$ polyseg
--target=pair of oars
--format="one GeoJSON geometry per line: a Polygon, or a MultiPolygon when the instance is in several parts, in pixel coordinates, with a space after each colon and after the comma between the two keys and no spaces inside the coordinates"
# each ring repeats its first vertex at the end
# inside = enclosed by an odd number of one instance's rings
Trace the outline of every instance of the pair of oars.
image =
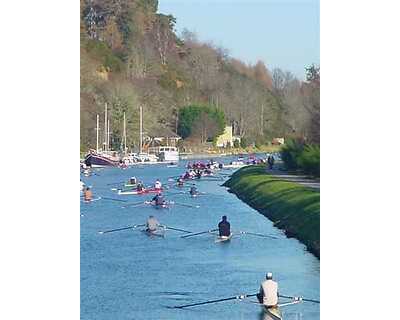
{"type": "MultiPolygon", "coordinates": [[[[245,234],[262,237],[275,239],[279,239],[278,238],[273,236],[262,234],[249,232],[241,231],[240,230],[239,234],[245,234]]],[[[192,236],[203,235],[201,234],[211,233],[219,230],[217,229],[212,229],[210,230],[204,231],[196,233],[191,234],[189,235],[181,236],[181,238],[187,238],[192,236]]]]}
{"type": "MultiPolygon", "coordinates": [[[[168,204],[180,206],[191,208],[200,208],[200,206],[198,205],[191,205],[177,202],[173,201],[167,201],[166,205],[167,204],[168,204]]],[[[145,203],[145,204],[149,204],[152,203],[148,201],[146,202],[145,203]]]]}
{"type": "MultiPolygon", "coordinates": [[[[133,207],[137,207],[143,205],[149,204],[151,202],[147,201],[142,201],[140,202],[132,203],[122,206],[122,208],[133,207]]],[[[200,206],[198,205],[190,205],[182,203],[173,202],[169,202],[168,204],[172,204],[185,207],[192,208],[200,208],[200,206]]]]}
{"type": "MultiPolygon", "coordinates": [[[[142,227],[146,225],[144,224],[140,224],[138,225],[134,225],[120,228],[107,230],[98,232],[99,234],[103,234],[115,232],[131,229],[134,229],[138,227],[142,227]]],[[[164,227],[167,229],[187,233],[193,233],[190,231],[186,230],[168,226],[164,225],[160,225],[160,227],[164,227]]]]}
{"type": "MultiPolygon", "coordinates": [[[[233,300],[242,300],[249,297],[253,297],[258,295],[258,293],[253,293],[255,294],[246,294],[224,298],[195,303],[177,306],[169,307],[170,308],[176,308],[181,309],[189,307],[198,306],[202,305],[215,303],[233,300]]],[[[304,301],[316,303],[320,303],[320,301],[318,300],[299,297],[280,295],[278,296],[280,297],[293,299],[296,301],[304,301]]]]}

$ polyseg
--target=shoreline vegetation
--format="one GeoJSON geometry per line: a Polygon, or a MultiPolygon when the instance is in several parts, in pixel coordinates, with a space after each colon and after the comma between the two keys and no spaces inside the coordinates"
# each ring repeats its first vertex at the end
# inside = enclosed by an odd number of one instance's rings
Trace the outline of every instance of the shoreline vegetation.
{"type": "Polygon", "coordinates": [[[157,146],[161,141],[179,136],[184,144],[194,141],[203,143],[213,141],[223,132],[225,126],[232,126],[232,134],[243,148],[253,145],[260,146],[272,142],[273,138],[306,137],[308,142],[319,143],[319,65],[305,65],[305,79],[299,79],[290,71],[266,65],[262,60],[249,64],[232,56],[226,48],[200,40],[197,34],[187,29],[176,32],[177,19],[171,14],[159,12],[159,0],[80,0],[80,150],[96,149],[97,143],[97,116],[104,120],[107,106],[107,123],[100,121],[98,132],[100,139],[108,140],[107,149],[120,150],[123,144],[130,150],[138,150],[140,144],[147,146],[157,146]],[[143,133],[142,140],[138,134],[141,122],[143,133]]]}
{"type": "Polygon", "coordinates": [[[268,174],[265,169],[265,165],[258,165],[254,166],[247,166],[235,172],[228,181],[222,185],[226,187],[240,199],[258,211],[272,221],[277,228],[282,229],[289,238],[294,237],[307,246],[307,249],[317,257],[320,258],[320,192],[298,184],[293,182],[285,181],[281,180],[277,177],[268,174]]]}

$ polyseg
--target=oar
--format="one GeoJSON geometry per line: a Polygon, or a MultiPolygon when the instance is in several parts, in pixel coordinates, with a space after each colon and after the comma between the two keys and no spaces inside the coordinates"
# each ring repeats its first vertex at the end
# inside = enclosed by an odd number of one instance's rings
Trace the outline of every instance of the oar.
{"type": "Polygon", "coordinates": [[[102,197],[102,199],[110,200],[114,201],[123,202],[127,202],[127,200],[117,199],[116,198],[102,197]]]}
{"type": "Polygon", "coordinates": [[[179,306],[175,306],[172,308],[178,308],[180,309],[188,307],[203,305],[208,304],[215,303],[232,300],[240,300],[244,299],[248,297],[252,297],[257,295],[257,293],[255,294],[247,294],[235,296],[232,297],[219,299],[206,301],[202,302],[184,305],[179,306]]]}
{"type": "Polygon", "coordinates": [[[267,235],[256,233],[248,232],[244,231],[240,231],[240,234],[246,234],[262,237],[275,239],[279,239],[278,238],[273,236],[267,235]]]}
{"type": "Polygon", "coordinates": [[[124,205],[123,208],[130,207],[131,206],[135,206],[144,204],[146,203],[142,201],[140,202],[132,203],[124,205]]]}
{"type": "Polygon", "coordinates": [[[106,185],[113,185],[125,183],[125,181],[123,181],[119,182],[109,183],[106,185]]]}
{"type": "Polygon", "coordinates": [[[165,227],[167,229],[178,231],[186,233],[192,233],[191,231],[180,229],[167,226],[162,226],[165,227]]]}
{"type": "Polygon", "coordinates": [[[139,225],[135,225],[121,228],[113,229],[104,231],[100,231],[97,233],[102,234],[114,232],[130,229],[138,227],[144,226],[146,225],[143,224],[139,225]]]}
{"type": "Polygon", "coordinates": [[[177,192],[173,193],[169,192],[168,195],[181,195],[186,193],[182,191],[183,192],[177,192]]]}
{"type": "Polygon", "coordinates": [[[178,203],[175,202],[175,205],[178,205],[191,208],[200,208],[200,206],[198,205],[195,206],[186,204],[178,203]]]}
{"type": "Polygon", "coordinates": [[[213,230],[202,231],[204,232],[193,233],[189,235],[180,236],[182,237],[180,238],[185,238],[189,237],[203,234],[208,233],[209,233],[219,230],[217,229],[211,229],[213,230]]]}
{"type": "Polygon", "coordinates": [[[281,297],[291,299],[303,299],[301,300],[315,303],[320,303],[320,301],[318,300],[304,298],[300,297],[288,296],[280,294],[279,293],[279,297],[281,297]]]}

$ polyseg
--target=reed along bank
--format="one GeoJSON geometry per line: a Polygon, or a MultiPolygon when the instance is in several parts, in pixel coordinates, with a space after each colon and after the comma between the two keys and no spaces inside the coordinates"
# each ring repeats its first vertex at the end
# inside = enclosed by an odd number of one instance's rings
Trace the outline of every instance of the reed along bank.
{"type": "Polygon", "coordinates": [[[267,173],[264,165],[259,165],[255,166],[248,166],[236,171],[224,185],[240,199],[258,211],[272,221],[276,227],[283,230],[288,237],[294,237],[306,245],[307,249],[316,256],[320,258],[320,192],[293,182],[284,181],[267,173]]]}

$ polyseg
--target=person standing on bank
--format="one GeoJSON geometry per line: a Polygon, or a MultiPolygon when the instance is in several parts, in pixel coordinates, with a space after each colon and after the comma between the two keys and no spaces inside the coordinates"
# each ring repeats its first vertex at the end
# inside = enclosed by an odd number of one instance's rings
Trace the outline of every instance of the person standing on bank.
{"type": "Polygon", "coordinates": [[[273,155],[269,155],[267,160],[269,167],[270,170],[274,169],[273,168],[274,163],[275,159],[274,159],[273,155]]]}

